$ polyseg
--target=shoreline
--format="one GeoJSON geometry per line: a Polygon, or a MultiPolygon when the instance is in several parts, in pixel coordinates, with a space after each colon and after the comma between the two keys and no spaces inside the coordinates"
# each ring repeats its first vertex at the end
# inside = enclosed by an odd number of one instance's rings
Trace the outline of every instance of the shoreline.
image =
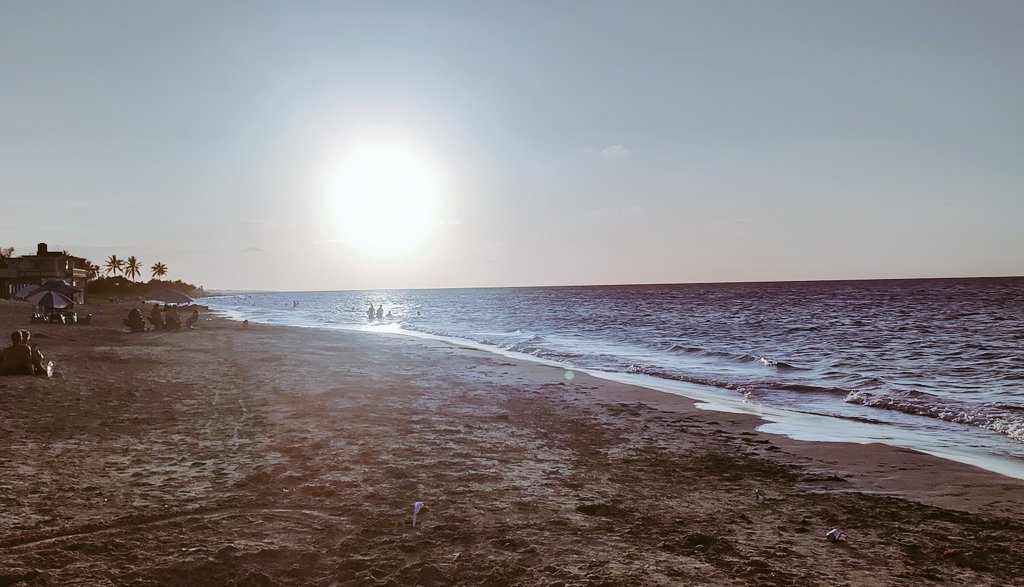
{"type": "MultiPolygon", "coordinates": [[[[560,373],[571,370],[576,378],[582,376],[614,385],[626,386],[623,391],[616,393],[616,399],[629,400],[633,390],[647,402],[661,406],[665,409],[685,411],[708,411],[710,416],[741,416],[751,420],[729,420],[736,425],[742,425],[743,429],[782,438],[786,446],[799,453],[818,456],[833,453],[859,455],[850,461],[835,459],[834,464],[849,471],[856,470],[879,451],[889,450],[904,454],[920,455],[922,461],[900,459],[898,470],[911,470],[915,467],[930,467],[932,463],[923,462],[931,458],[946,462],[949,466],[960,465],[981,471],[981,476],[989,474],[1015,481],[1024,481],[1024,477],[986,467],[968,460],[959,460],[950,455],[929,452],[917,447],[890,444],[882,441],[856,443],[843,438],[804,439],[784,430],[768,431],[764,427],[780,423],[784,427],[786,423],[769,419],[765,412],[788,412],[787,410],[754,406],[755,410],[732,409],[731,406],[740,402],[727,403],[714,396],[692,396],[685,393],[616,377],[614,373],[572,368],[527,354],[486,346],[470,340],[432,335],[403,330],[395,332],[373,332],[341,327],[336,329],[330,328],[249,322],[270,329],[307,329],[329,332],[348,333],[357,336],[378,336],[393,337],[397,340],[420,340],[439,343],[520,363],[529,368],[536,367],[552,369],[560,373]],[[824,445],[819,451],[808,445],[824,445]],[[857,451],[852,447],[865,447],[865,451],[857,451]]],[[[928,490],[933,482],[929,480],[920,486],[902,485],[898,491],[918,491],[930,495],[941,495],[928,490]]],[[[976,476],[970,470],[958,471],[958,478],[970,478],[976,476]]],[[[933,502],[947,508],[956,506],[944,500],[933,502]]],[[[839,418],[817,415],[805,415],[824,420],[835,420],[839,418]]],[[[886,491],[885,485],[872,485],[872,491],[886,491]]],[[[694,383],[686,383],[682,386],[715,388],[694,383]]],[[[587,385],[587,379],[577,381],[573,380],[570,384],[587,385]]],[[[228,322],[241,324],[238,320],[219,316],[228,322]]],[[[556,375],[552,379],[561,383],[561,378],[556,375]]]]}
{"type": "MultiPolygon", "coordinates": [[[[0,439],[9,449],[0,459],[5,517],[0,518],[0,574],[11,584],[41,585],[76,582],[360,585],[431,584],[796,584],[1006,584],[1019,579],[1024,483],[973,467],[890,446],[802,442],[759,431],[755,416],[699,410],[690,399],[580,374],[568,383],[562,370],[437,341],[255,324],[245,331],[227,318],[204,319],[195,332],[126,334],[118,327],[130,304],[90,305],[94,326],[39,325],[32,333],[57,366],[57,378],[0,378],[0,439]],[[415,530],[409,521],[413,502],[427,503],[415,530]],[[823,538],[832,527],[847,534],[838,544],[823,538]]],[[[0,327],[25,327],[22,305],[0,303],[0,327]]]]}
{"type": "MultiPolygon", "coordinates": [[[[795,411],[790,409],[750,403],[740,398],[731,398],[721,394],[719,388],[708,385],[620,373],[568,366],[556,361],[456,337],[434,335],[398,327],[377,331],[344,325],[334,326],[311,324],[279,324],[249,321],[271,327],[318,329],[327,332],[337,331],[380,336],[395,336],[442,342],[456,346],[467,347],[504,358],[581,373],[603,380],[685,398],[695,403],[697,408],[718,412],[746,414],[758,418],[762,423],[757,430],[783,436],[795,441],[846,444],[880,444],[899,449],[908,449],[955,463],[976,467],[1013,479],[1024,481],[1024,463],[1008,455],[986,453],[979,451],[963,451],[929,442],[925,432],[906,429],[898,424],[861,422],[839,416],[795,411]]],[[[243,319],[231,316],[228,310],[210,310],[228,320],[239,321],[243,319]]],[[[984,433],[965,425],[964,435],[984,433]]]]}

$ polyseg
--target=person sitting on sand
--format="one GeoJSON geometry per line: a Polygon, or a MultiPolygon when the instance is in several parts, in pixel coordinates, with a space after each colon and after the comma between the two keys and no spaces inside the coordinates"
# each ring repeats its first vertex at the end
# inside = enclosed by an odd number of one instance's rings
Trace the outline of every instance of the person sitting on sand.
{"type": "Polygon", "coordinates": [[[163,330],[165,327],[165,323],[159,308],[159,304],[154,304],[148,319],[153,326],[155,330],[163,330]]]}
{"type": "Polygon", "coordinates": [[[194,325],[198,322],[199,318],[199,313],[198,309],[193,309],[192,313],[185,323],[185,329],[194,329],[194,325]]]}
{"type": "Polygon", "coordinates": [[[0,375],[34,375],[34,368],[32,362],[32,352],[30,348],[23,339],[22,331],[18,330],[11,333],[12,345],[0,351],[0,375]]]}
{"type": "Polygon", "coordinates": [[[129,313],[128,318],[124,319],[123,323],[129,328],[130,332],[145,332],[146,328],[142,316],[141,311],[134,307],[129,313]]]}
{"type": "Polygon", "coordinates": [[[35,375],[47,377],[51,375],[53,366],[52,362],[43,363],[45,357],[38,349],[38,343],[31,343],[31,333],[26,330],[21,330],[22,342],[30,348],[32,363],[35,375]]]}
{"type": "Polygon", "coordinates": [[[165,326],[165,330],[176,331],[180,329],[182,325],[181,320],[176,307],[169,306],[165,306],[164,318],[165,326]]]}
{"type": "Polygon", "coordinates": [[[368,310],[368,318],[371,322],[374,319],[375,315],[375,309],[372,303],[371,303],[368,310]]]}

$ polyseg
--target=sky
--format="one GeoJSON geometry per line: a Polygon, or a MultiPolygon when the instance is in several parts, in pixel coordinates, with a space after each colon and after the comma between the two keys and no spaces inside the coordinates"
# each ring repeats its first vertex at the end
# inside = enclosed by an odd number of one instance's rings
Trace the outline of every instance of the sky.
{"type": "MultiPolygon", "coordinates": [[[[0,244],[30,255],[39,241],[100,263],[111,254],[167,264],[169,276],[216,289],[309,290],[1024,275],[1024,6],[1024,2],[871,1],[403,2],[3,1],[0,14],[0,244]],[[347,212],[330,180],[353,152],[380,142],[398,146],[428,167],[438,189],[427,236],[413,247],[388,255],[353,241],[338,216],[347,212]]],[[[394,230],[401,205],[366,198],[354,217],[377,236],[394,230]]]]}

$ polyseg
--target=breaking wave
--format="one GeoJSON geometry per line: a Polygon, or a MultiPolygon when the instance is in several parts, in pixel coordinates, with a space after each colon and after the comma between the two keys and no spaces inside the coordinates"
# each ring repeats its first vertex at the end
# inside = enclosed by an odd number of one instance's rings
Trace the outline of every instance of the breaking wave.
{"type": "MultiPolygon", "coordinates": [[[[971,404],[960,402],[918,391],[906,391],[898,393],[882,394],[863,391],[852,391],[845,397],[844,402],[880,409],[888,410],[981,428],[1004,435],[1013,440],[1024,443],[1024,416],[1014,415],[1007,412],[1006,406],[981,404],[971,404]]],[[[1020,408],[1012,407],[1015,412],[1020,408]]]]}

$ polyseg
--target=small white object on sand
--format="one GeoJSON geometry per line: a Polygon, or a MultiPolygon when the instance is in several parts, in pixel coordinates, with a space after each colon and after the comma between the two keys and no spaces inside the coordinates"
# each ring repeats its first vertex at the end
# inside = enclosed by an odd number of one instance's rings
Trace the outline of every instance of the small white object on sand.
{"type": "Polygon", "coordinates": [[[416,528],[418,514],[424,506],[424,502],[415,502],[413,507],[412,526],[416,528]]]}
{"type": "Polygon", "coordinates": [[[840,541],[843,537],[843,534],[838,528],[834,528],[825,534],[825,536],[829,541],[836,542],[840,541]]]}

